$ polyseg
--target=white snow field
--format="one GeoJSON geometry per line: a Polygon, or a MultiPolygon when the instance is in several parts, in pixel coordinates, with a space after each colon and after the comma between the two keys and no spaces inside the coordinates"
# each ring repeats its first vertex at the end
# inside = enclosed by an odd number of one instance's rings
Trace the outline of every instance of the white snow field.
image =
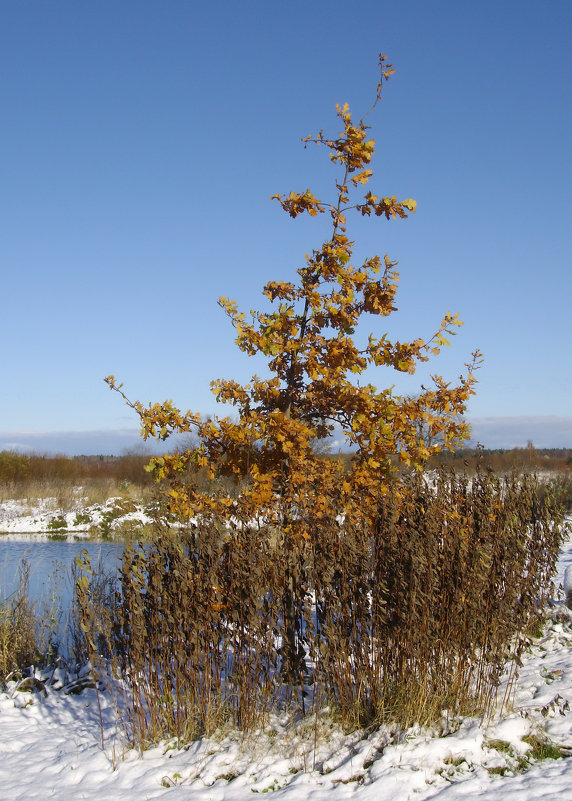
{"type": "MultiPolygon", "coordinates": [[[[263,731],[244,739],[232,732],[218,738],[202,739],[179,751],[170,743],[141,753],[128,749],[108,695],[100,694],[101,715],[95,690],[85,690],[78,695],[66,694],[57,681],[39,692],[20,692],[14,680],[0,696],[0,801],[56,800],[61,801],[149,801],[154,798],[175,801],[245,801],[261,793],[292,801],[342,801],[357,797],[359,801],[421,801],[434,798],[440,801],[543,801],[572,799],[572,758],[531,759],[531,745],[523,737],[548,738],[565,756],[572,755],[572,637],[572,612],[559,600],[544,631],[525,656],[509,711],[486,725],[475,719],[445,721],[435,730],[412,729],[392,738],[389,730],[344,735],[329,727],[324,715],[317,726],[309,720],[295,731],[277,719],[263,731]]],[[[572,584],[572,539],[563,547],[556,583],[572,584]]]]}
{"type": "Polygon", "coordinates": [[[86,505],[83,498],[78,494],[72,511],[63,513],[59,510],[57,498],[46,498],[29,502],[25,500],[7,500],[0,503],[0,532],[7,534],[36,534],[40,535],[65,530],[66,534],[80,536],[87,533],[90,528],[100,526],[107,518],[112,532],[128,521],[143,525],[151,523],[152,519],[141,505],[130,504],[130,511],[124,511],[122,498],[112,497],[102,504],[86,505]]]}

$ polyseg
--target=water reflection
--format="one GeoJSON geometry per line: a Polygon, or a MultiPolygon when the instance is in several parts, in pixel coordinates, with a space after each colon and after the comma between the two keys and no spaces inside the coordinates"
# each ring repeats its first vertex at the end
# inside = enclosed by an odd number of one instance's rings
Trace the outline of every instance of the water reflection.
{"type": "Polygon", "coordinates": [[[85,541],[52,540],[35,538],[28,536],[9,535],[0,537],[0,600],[5,600],[17,591],[19,580],[20,566],[25,559],[29,566],[29,596],[31,600],[40,604],[50,601],[56,592],[58,603],[65,617],[71,605],[73,593],[72,567],[82,550],[87,551],[94,569],[100,566],[107,572],[117,572],[120,564],[123,545],[116,543],[85,541]]]}

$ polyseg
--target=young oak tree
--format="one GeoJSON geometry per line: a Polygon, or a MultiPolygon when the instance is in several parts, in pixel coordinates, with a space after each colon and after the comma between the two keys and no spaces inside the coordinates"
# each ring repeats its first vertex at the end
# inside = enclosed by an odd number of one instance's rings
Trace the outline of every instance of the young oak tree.
{"type": "Polygon", "coordinates": [[[353,335],[363,316],[388,317],[394,310],[398,279],[395,260],[375,255],[356,265],[351,262],[354,245],[347,233],[347,212],[393,220],[415,212],[416,201],[364,192],[373,174],[370,166],[376,142],[368,136],[365,120],[382,98],[382,85],[394,71],[384,55],[379,56],[380,77],[373,105],[364,117],[354,123],[348,105],[336,108],[342,129],[337,138],[328,138],[322,131],[301,141],[327,147],[331,162],[340,169],[333,203],[318,199],[310,190],[272,196],[290,216],[330,214],[332,225],[330,238],[305,258],[295,281],[269,281],[262,290],[271,303],[270,311],[252,311],[249,318],[224,296],[219,301],[235,328],[238,348],[249,355],[262,354],[268,359],[269,378],[253,377],[248,385],[221,378],[210,385],[218,401],[235,406],[235,415],[207,420],[190,411],[182,413],[170,401],[147,406],[129,400],[111,375],[106,380],[140,416],[143,437],[165,439],[175,433],[195,432],[199,447],[153,459],[149,466],[158,479],[167,479],[170,509],[176,514],[203,520],[238,521],[242,526],[263,519],[266,526],[279,533],[288,558],[284,567],[285,661],[294,677],[300,663],[300,627],[296,608],[297,582],[303,581],[301,563],[305,545],[315,543],[326,526],[376,526],[379,495],[388,492],[396,458],[403,464],[421,467],[434,452],[455,447],[469,435],[463,416],[475,382],[474,370],[480,358],[478,350],[455,386],[434,374],[433,385],[410,397],[355,380],[367,369],[386,365],[400,372],[414,373],[417,365],[437,354],[462,322],[448,311],[431,339],[415,338],[408,342],[392,341],[387,333],[371,334],[364,348],[357,345],[353,335]],[[316,454],[315,442],[326,439],[338,426],[352,452],[350,465],[316,454]],[[201,472],[211,479],[229,475],[237,481],[237,491],[231,495],[195,479],[201,472]],[[358,192],[363,194],[357,203],[352,197],[358,192]]]}

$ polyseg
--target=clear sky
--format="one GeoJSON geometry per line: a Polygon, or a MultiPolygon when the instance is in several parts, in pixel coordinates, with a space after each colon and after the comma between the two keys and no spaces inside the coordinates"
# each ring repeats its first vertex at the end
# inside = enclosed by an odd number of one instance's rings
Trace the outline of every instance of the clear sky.
{"type": "MultiPolygon", "coordinates": [[[[468,418],[511,424],[514,418],[548,422],[560,445],[572,447],[571,231],[572,1],[491,0],[325,1],[67,0],[21,0],[0,4],[0,233],[2,386],[0,396],[0,446],[25,441],[24,435],[47,431],[56,444],[61,433],[134,429],[139,421],[102,380],[113,372],[131,397],[145,402],[169,399],[203,414],[218,411],[208,385],[217,376],[244,380],[263,367],[236,351],[232,327],[217,304],[218,295],[229,295],[246,311],[262,306],[260,289],[268,279],[291,280],[304,255],[329,235],[326,219],[289,219],[270,195],[308,188],[330,200],[336,175],[323,149],[303,147],[299,138],[320,129],[338,134],[335,102],[348,102],[358,118],[370,106],[377,79],[377,52],[386,52],[397,70],[369,121],[377,146],[372,191],[418,200],[418,212],[407,221],[367,220],[348,226],[360,257],[386,253],[400,262],[399,312],[371,329],[403,340],[431,334],[446,309],[459,313],[465,324],[448,350],[429,367],[454,381],[476,347],[486,356],[468,418]]],[[[371,380],[413,393],[427,373],[406,380],[385,369],[371,380]]],[[[533,428],[536,445],[550,444],[533,428]]]]}

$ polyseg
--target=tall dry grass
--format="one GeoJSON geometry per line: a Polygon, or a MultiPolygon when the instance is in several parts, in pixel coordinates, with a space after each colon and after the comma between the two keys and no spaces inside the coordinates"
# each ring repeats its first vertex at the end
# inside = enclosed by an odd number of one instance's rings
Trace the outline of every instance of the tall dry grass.
{"type": "Polygon", "coordinates": [[[401,488],[401,500],[392,495],[380,497],[378,522],[374,532],[347,532],[337,544],[335,531],[330,543],[324,544],[313,573],[328,578],[318,584],[319,612],[319,682],[337,703],[346,726],[391,717],[405,724],[434,719],[442,711],[488,710],[507,664],[519,658],[526,630],[550,593],[549,585],[559,552],[563,530],[561,511],[548,491],[541,501],[535,480],[529,476],[500,479],[485,473],[471,478],[441,473],[434,488],[417,475],[401,488]],[[328,554],[337,548],[336,564],[328,569],[328,554]]]}
{"type": "Polygon", "coordinates": [[[7,598],[0,600],[0,681],[4,680],[11,674],[17,674],[33,665],[53,663],[58,654],[59,644],[57,640],[57,633],[60,612],[57,606],[57,594],[55,585],[51,596],[42,602],[31,600],[29,594],[29,579],[30,567],[26,560],[20,566],[19,582],[15,593],[7,598]]]}
{"type": "Polygon", "coordinates": [[[380,496],[377,520],[372,530],[347,530],[336,519],[322,525],[299,548],[286,589],[284,539],[263,524],[206,520],[178,532],[160,529],[151,543],[126,548],[114,609],[102,615],[91,602],[89,575],[78,579],[78,597],[91,660],[99,664],[102,638],[108,643],[115,669],[129,685],[131,738],[141,747],[170,736],[185,741],[227,723],[247,730],[261,726],[270,710],[289,705],[302,714],[329,704],[347,729],[392,720],[404,724],[435,720],[445,708],[452,712],[487,711],[493,702],[504,670],[518,661],[529,628],[547,597],[563,533],[561,510],[549,488],[542,494],[531,476],[500,479],[484,472],[470,478],[442,472],[432,485],[418,475],[402,479],[397,492],[380,496]],[[286,594],[290,611],[292,587],[300,672],[295,681],[284,669],[286,594]]]}
{"type": "Polygon", "coordinates": [[[104,503],[110,496],[133,500],[141,500],[153,493],[153,482],[148,472],[144,469],[149,457],[143,455],[131,455],[118,458],[73,458],[62,456],[44,456],[6,451],[0,451],[0,501],[12,499],[28,499],[31,503],[45,499],[53,499],[55,509],[62,512],[73,511],[80,504],[104,503]]]}

